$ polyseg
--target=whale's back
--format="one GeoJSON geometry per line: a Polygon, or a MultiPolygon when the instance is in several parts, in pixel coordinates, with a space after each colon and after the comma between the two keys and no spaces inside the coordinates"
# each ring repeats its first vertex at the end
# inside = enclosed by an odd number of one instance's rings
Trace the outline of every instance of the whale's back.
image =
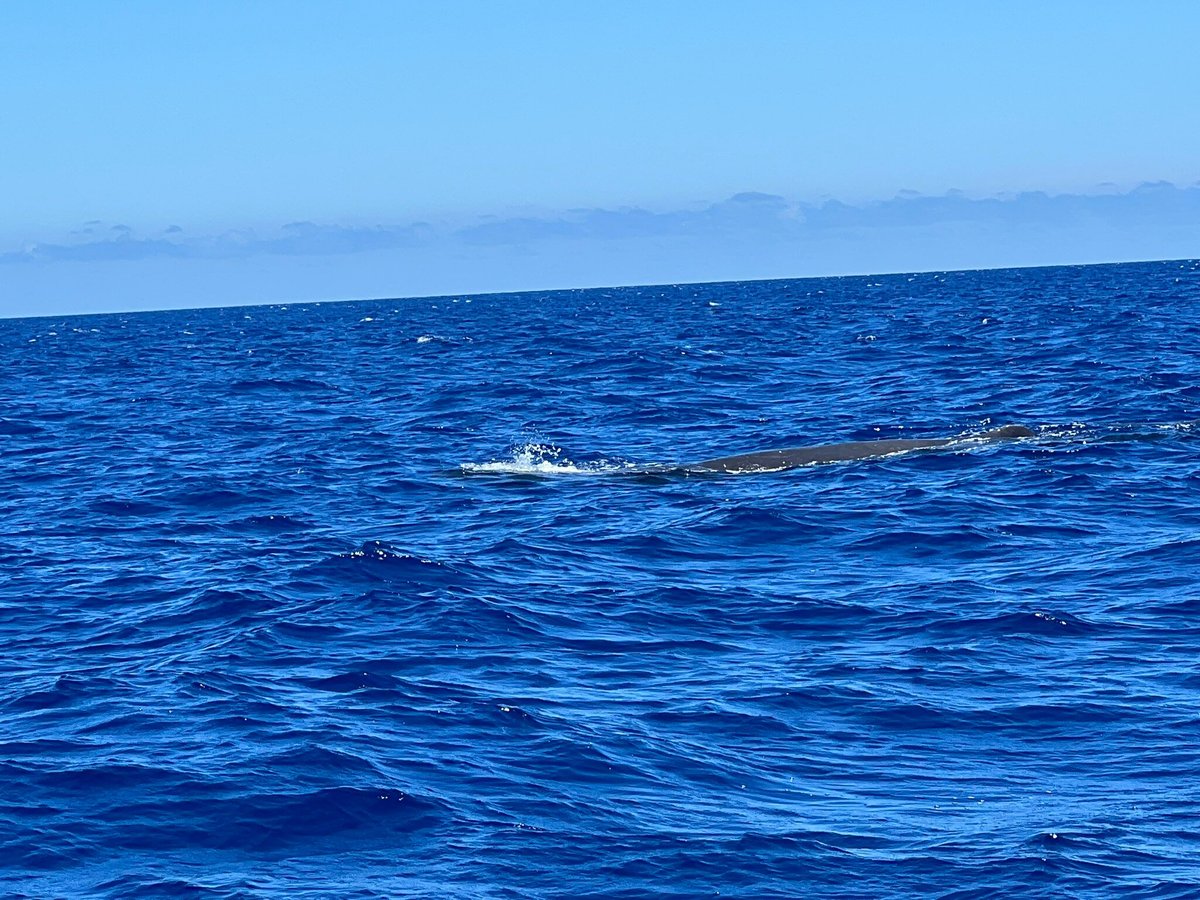
{"type": "Polygon", "coordinates": [[[973,437],[924,439],[885,439],[786,449],[767,450],[705,460],[691,465],[691,469],[732,473],[778,471],[807,465],[868,459],[912,451],[946,447],[964,440],[978,439],[991,440],[1013,439],[1034,436],[1034,431],[1019,425],[1007,425],[973,437]]]}

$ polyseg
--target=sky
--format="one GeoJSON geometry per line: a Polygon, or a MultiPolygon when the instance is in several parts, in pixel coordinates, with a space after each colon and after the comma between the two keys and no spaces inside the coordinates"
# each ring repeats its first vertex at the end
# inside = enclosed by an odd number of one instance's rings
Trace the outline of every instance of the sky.
{"type": "Polygon", "coordinates": [[[33,2],[6,0],[0,17],[0,316],[113,310],[950,268],[1200,256],[1200,126],[1195,97],[1200,81],[1200,4],[1072,2],[944,3],[838,2],[460,2],[33,2]]]}

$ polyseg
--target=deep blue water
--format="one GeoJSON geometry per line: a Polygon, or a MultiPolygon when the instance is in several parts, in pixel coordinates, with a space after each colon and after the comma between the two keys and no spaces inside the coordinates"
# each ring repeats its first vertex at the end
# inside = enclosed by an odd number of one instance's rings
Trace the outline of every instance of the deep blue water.
{"type": "Polygon", "coordinates": [[[1181,262],[644,288],[0,321],[0,892],[13,897],[973,897],[1200,896],[1200,481],[1200,329],[1200,262],[1181,262]],[[754,475],[636,474],[723,454],[836,441],[966,434],[1011,421],[1035,428],[1035,438],[754,475]]]}

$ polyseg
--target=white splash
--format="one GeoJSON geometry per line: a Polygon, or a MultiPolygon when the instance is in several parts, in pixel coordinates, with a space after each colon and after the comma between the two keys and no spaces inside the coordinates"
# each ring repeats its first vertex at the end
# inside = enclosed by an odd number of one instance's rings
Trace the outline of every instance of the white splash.
{"type": "Polygon", "coordinates": [[[565,456],[561,448],[550,444],[528,443],[514,448],[510,459],[478,463],[463,463],[460,467],[461,471],[468,474],[500,474],[549,476],[568,475],[603,475],[635,468],[632,463],[603,460],[582,464],[577,464],[565,456]]]}

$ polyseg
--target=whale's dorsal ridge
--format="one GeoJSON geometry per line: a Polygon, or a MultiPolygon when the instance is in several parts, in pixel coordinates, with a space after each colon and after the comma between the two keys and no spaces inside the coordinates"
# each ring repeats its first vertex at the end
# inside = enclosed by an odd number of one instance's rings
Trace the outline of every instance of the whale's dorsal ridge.
{"type": "Polygon", "coordinates": [[[1031,437],[1035,437],[1035,432],[1029,428],[1024,426],[1014,424],[1010,424],[984,433],[980,437],[988,439],[1011,439],[1031,437]]]}
{"type": "Polygon", "coordinates": [[[875,458],[910,451],[945,447],[963,440],[997,440],[1014,439],[1034,436],[1032,429],[1019,425],[1007,425],[978,435],[955,438],[915,439],[890,439],[854,442],[808,447],[762,451],[704,460],[687,468],[695,470],[731,473],[780,471],[807,465],[875,458]]]}

